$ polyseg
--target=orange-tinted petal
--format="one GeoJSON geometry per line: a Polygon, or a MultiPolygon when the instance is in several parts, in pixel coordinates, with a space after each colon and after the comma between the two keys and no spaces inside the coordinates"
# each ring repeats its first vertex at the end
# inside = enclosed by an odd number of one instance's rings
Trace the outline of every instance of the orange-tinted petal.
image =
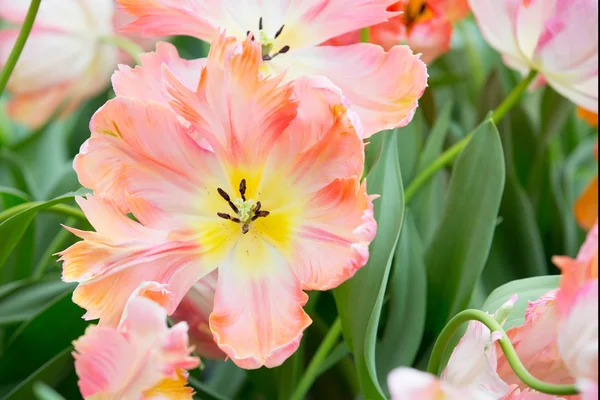
{"type": "Polygon", "coordinates": [[[591,229],[598,218],[598,175],[596,175],[577,200],[574,209],[575,217],[580,226],[587,230],[591,229]]]}
{"type": "Polygon", "coordinates": [[[577,113],[578,117],[586,121],[590,126],[594,127],[598,127],[598,113],[593,111],[588,110],[582,107],[578,107],[577,109],[577,113]]]}

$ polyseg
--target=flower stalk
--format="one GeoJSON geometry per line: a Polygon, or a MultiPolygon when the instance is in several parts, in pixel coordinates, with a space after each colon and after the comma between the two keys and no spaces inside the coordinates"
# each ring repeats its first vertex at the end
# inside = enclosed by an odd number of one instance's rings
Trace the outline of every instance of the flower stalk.
{"type": "Polygon", "coordinates": [[[449,321],[440,334],[434,345],[428,366],[427,371],[435,375],[439,373],[442,357],[447,346],[453,335],[462,324],[472,320],[478,321],[484,324],[492,332],[498,332],[502,333],[502,337],[499,341],[499,345],[504,353],[509,364],[521,381],[531,388],[542,393],[554,395],[575,395],[580,393],[574,385],[560,385],[547,383],[540,380],[535,377],[528,371],[520,360],[511,342],[498,322],[491,316],[480,310],[474,310],[472,309],[463,311],[459,313],[449,321]]]}

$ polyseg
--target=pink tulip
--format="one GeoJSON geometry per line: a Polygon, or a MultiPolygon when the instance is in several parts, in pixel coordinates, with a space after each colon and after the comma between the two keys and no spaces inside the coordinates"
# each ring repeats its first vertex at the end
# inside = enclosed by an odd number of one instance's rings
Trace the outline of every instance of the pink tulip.
{"type": "MultiPolygon", "coordinates": [[[[369,42],[381,45],[384,49],[388,50],[399,44],[405,43],[417,53],[422,53],[422,58],[425,63],[429,64],[449,50],[453,31],[452,23],[466,16],[469,11],[467,0],[402,0],[388,7],[388,11],[402,12],[403,14],[391,17],[388,21],[369,27],[369,42]]],[[[361,31],[354,31],[329,40],[326,44],[333,45],[347,45],[361,42],[361,31]]]]}
{"type": "Polygon", "coordinates": [[[329,39],[364,27],[383,22],[399,13],[385,11],[395,0],[314,0],[286,2],[275,0],[262,1],[210,0],[118,0],[124,10],[138,18],[124,28],[124,32],[139,32],[147,36],[182,34],[193,36],[209,42],[215,39],[219,27],[226,28],[228,33],[244,40],[249,33],[260,44],[262,61],[261,70],[263,74],[281,74],[284,82],[304,77],[325,76],[340,88],[360,117],[367,136],[382,130],[406,125],[412,118],[419,99],[426,87],[427,74],[425,66],[407,46],[395,46],[387,52],[372,44],[358,44],[340,47],[317,46],[329,39]]]}
{"type": "Polygon", "coordinates": [[[530,70],[535,70],[541,73],[543,81],[547,81],[555,90],[578,105],[597,113],[598,109],[598,37],[595,33],[598,29],[598,0],[468,0],[483,34],[491,46],[501,53],[506,64],[524,73],[530,70]]]}
{"type": "Polygon", "coordinates": [[[75,369],[79,378],[79,386],[83,397],[87,399],[179,399],[192,399],[193,390],[186,386],[186,370],[199,366],[199,359],[188,356],[192,348],[188,347],[187,324],[182,322],[168,329],[166,322],[166,311],[151,299],[163,297],[165,289],[162,285],[151,282],[142,285],[129,299],[119,325],[115,328],[91,326],[87,329],[84,335],[74,342],[75,369]]]}
{"type": "Polygon", "coordinates": [[[312,322],[302,307],[308,299],[303,290],[327,290],[340,285],[365,264],[369,256],[368,247],[376,232],[371,199],[361,178],[364,166],[364,147],[356,117],[349,110],[338,89],[322,79],[298,79],[293,85],[282,82],[282,76],[264,77],[259,72],[262,62],[261,46],[249,38],[243,43],[222,34],[213,44],[205,67],[186,81],[185,64],[166,46],[144,59],[144,66],[120,71],[114,79],[118,96],[99,110],[91,121],[92,135],[74,161],[81,184],[94,190],[94,196],[76,199],[97,232],[69,229],[83,239],[62,253],[64,281],[79,282],[73,298],[76,303],[87,309],[86,319],[100,319],[99,325],[114,326],[120,319],[127,299],[141,282],[151,280],[167,285],[170,294],[164,306],[171,315],[193,285],[218,267],[213,309],[208,322],[215,342],[224,353],[242,368],[277,367],[297,349],[304,329],[312,322]],[[149,97],[135,98],[135,80],[153,73],[160,74],[146,87],[138,89],[149,97]],[[158,70],[154,61],[168,56],[173,58],[158,70]],[[131,211],[137,222],[126,216],[131,211]],[[121,97],[128,90],[130,97],[121,97]]]}
{"type": "MultiPolygon", "coordinates": [[[[110,77],[119,62],[129,61],[127,57],[115,46],[104,41],[103,38],[115,35],[115,30],[129,19],[126,15],[116,11],[113,0],[43,0],[41,4],[31,33],[7,87],[12,96],[8,103],[8,113],[14,120],[34,128],[41,126],[61,108],[63,117],[75,109],[84,101],[94,96],[107,86],[110,77]]],[[[4,65],[12,49],[30,4],[28,0],[0,0],[0,19],[6,20],[10,25],[0,31],[0,68],[4,65]]]]}

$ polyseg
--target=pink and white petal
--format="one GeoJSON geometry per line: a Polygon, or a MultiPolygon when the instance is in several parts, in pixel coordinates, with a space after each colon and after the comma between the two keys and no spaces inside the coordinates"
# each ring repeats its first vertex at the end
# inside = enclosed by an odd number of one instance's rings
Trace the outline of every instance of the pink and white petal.
{"type": "Polygon", "coordinates": [[[579,289],[565,319],[562,323],[558,335],[558,346],[562,357],[570,372],[578,380],[598,382],[598,280],[596,279],[587,283],[579,289]]]}
{"type": "Polygon", "coordinates": [[[289,81],[305,76],[325,76],[341,89],[360,118],[366,137],[380,131],[406,125],[412,119],[420,98],[427,85],[427,73],[425,64],[406,46],[395,46],[387,53],[378,45],[360,43],[348,46],[323,46],[293,51],[275,58],[268,64],[276,71],[286,72],[285,79],[289,81]]]}
{"type": "Polygon", "coordinates": [[[438,378],[431,374],[407,367],[400,367],[391,371],[387,379],[388,386],[392,400],[401,400],[414,399],[427,400],[446,399],[447,394],[438,378]]]}
{"type": "Polygon", "coordinates": [[[216,344],[209,326],[209,317],[213,309],[214,299],[218,276],[217,269],[200,280],[190,289],[177,308],[171,317],[175,321],[186,321],[190,327],[189,333],[190,337],[190,341],[195,347],[195,353],[201,356],[210,358],[223,359],[225,355],[216,344]]]}
{"type": "Polygon", "coordinates": [[[577,386],[581,393],[582,400],[596,400],[599,398],[598,389],[598,380],[589,380],[581,379],[577,381],[577,386]]]}
{"type": "Polygon", "coordinates": [[[242,235],[229,257],[220,266],[213,311],[210,317],[210,326],[217,344],[240,368],[253,369],[263,366],[271,368],[280,365],[298,349],[304,329],[312,322],[302,308],[309,297],[301,290],[300,283],[288,263],[275,248],[260,238],[252,235],[242,235]]]}
{"type": "Polygon", "coordinates": [[[312,195],[307,205],[303,223],[299,228],[294,242],[293,269],[302,282],[302,288],[306,290],[328,290],[337,286],[354,275],[357,270],[367,263],[369,256],[369,244],[374,239],[377,228],[377,224],[373,216],[372,196],[366,194],[366,182],[360,183],[357,177],[342,179],[337,179],[327,186],[312,195]]]}
{"type": "Polygon", "coordinates": [[[557,308],[559,320],[563,320],[567,316],[580,288],[589,282],[598,279],[598,254],[597,249],[588,260],[582,261],[576,260],[566,256],[556,256],[552,258],[553,262],[561,271],[560,289],[557,296],[557,308]]]}
{"type": "MultiPolygon", "coordinates": [[[[557,339],[558,320],[556,305],[557,289],[545,294],[535,301],[530,303],[526,311],[524,324],[507,330],[507,334],[524,366],[536,377],[544,381],[559,384],[566,384],[575,382],[566,369],[558,350],[557,339]]],[[[516,375],[508,363],[502,351],[498,351],[498,373],[503,380],[509,384],[518,385],[522,390],[527,388],[516,375]]]]}
{"type": "Polygon", "coordinates": [[[206,59],[188,60],[180,58],[176,47],[167,42],[159,42],[156,46],[156,51],[140,55],[141,65],[134,68],[124,65],[119,65],[119,69],[112,76],[113,87],[117,96],[130,97],[145,101],[152,100],[167,105],[171,98],[168,94],[162,70],[163,62],[181,83],[191,90],[195,90],[199,83],[202,70],[206,63],[206,59]]]}
{"type": "Polygon", "coordinates": [[[100,327],[92,325],[86,329],[85,334],[73,343],[74,347],[75,370],[79,378],[78,385],[84,399],[97,394],[116,393],[126,386],[130,376],[134,373],[141,356],[135,347],[131,345],[119,331],[106,327],[100,327]]]}
{"type": "Polygon", "coordinates": [[[584,81],[565,79],[563,75],[557,74],[546,73],[545,77],[549,84],[559,93],[579,106],[594,112],[598,112],[598,76],[596,70],[596,75],[588,78],[584,76],[584,81]]]}
{"type": "MultiPolygon", "coordinates": [[[[35,21],[34,28],[41,28],[59,32],[84,33],[82,32],[97,31],[101,33],[110,33],[112,17],[115,8],[113,1],[83,0],[44,0],[40,5],[35,21]]],[[[0,0],[0,18],[20,25],[24,20],[32,0],[0,0]]]]}
{"type": "Polygon", "coordinates": [[[189,130],[167,106],[152,102],[146,103],[130,98],[115,98],[104,105],[94,116],[90,124],[92,135],[82,146],[73,164],[81,184],[94,190],[98,194],[112,198],[123,212],[136,209],[136,217],[145,225],[163,229],[173,229],[174,225],[184,227],[194,223],[205,214],[197,195],[206,185],[217,187],[212,180],[223,173],[214,154],[198,145],[188,134],[189,130]]]}
{"type": "Polygon", "coordinates": [[[546,29],[548,19],[551,18],[556,11],[556,6],[557,0],[530,0],[521,4],[516,10],[514,17],[516,39],[519,48],[525,59],[529,60],[533,59],[540,40],[546,29]]]}
{"type": "Polygon", "coordinates": [[[469,4],[477,22],[485,38],[490,45],[492,47],[502,54],[510,57],[516,63],[525,68],[529,68],[529,60],[526,59],[521,51],[517,42],[515,21],[518,10],[523,2],[519,0],[496,1],[478,0],[469,0],[469,4]]]}
{"type": "Polygon", "coordinates": [[[597,219],[593,226],[588,233],[584,242],[579,251],[577,255],[577,261],[586,262],[592,260],[594,256],[597,256],[598,248],[598,222],[597,219]]]}
{"type": "Polygon", "coordinates": [[[468,326],[467,331],[453,352],[443,373],[441,379],[455,387],[468,388],[490,394],[497,398],[504,396],[509,392],[509,387],[496,372],[497,368],[496,351],[494,343],[498,338],[482,323],[475,321],[471,321],[468,326]]]}
{"type": "Polygon", "coordinates": [[[450,50],[452,34],[452,24],[447,20],[443,18],[435,18],[424,22],[415,24],[411,30],[407,40],[410,47],[415,53],[421,53],[423,62],[430,65],[436,58],[450,50]]]}
{"type": "Polygon", "coordinates": [[[281,78],[261,78],[259,72],[262,61],[260,45],[248,38],[243,43],[222,33],[213,44],[197,92],[191,91],[175,78],[172,73],[167,73],[167,79],[170,86],[170,93],[176,100],[170,103],[179,115],[190,122],[195,130],[196,139],[206,139],[218,155],[235,166],[251,166],[262,165],[278,138],[295,117],[297,113],[297,104],[292,98],[293,87],[289,84],[281,85],[281,78]]]}
{"type": "Polygon", "coordinates": [[[337,36],[386,21],[399,13],[387,11],[388,7],[398,0],[288,0],[284,19],[281,24],[286,26],[277,42],[290,46],[293,50],[315,46],[337,36]]]}
{"type": "Polygon", "coordinates": [[[500,400],[565,400],[552,395],[544,394],[530,389],[526,389],[522,391],[516,386],[510,387],[513,389],[510,394],[500,400]]]}
{"type": "Polygon", "coordinates": [[[153,281],[162,284],[167,284],[170,292],[169,301],[164,301],[168,313],[172,313],[181,299],[193,284],[211,270],[201,265],[200,246],[195,236],[174,232],[153,230],[133,221],[121,213],[114,202],[88,195],[87,201],[79,197],[78,202],[98,232],[89,232],[68,228],[71,232],[84,239],[60,253],[63,264],[63,280],[67,282],[79,282],[73,296],[73,301],[87,310],[85,319],[99,319],[102,325],[116,326],[120,321],[125,305],[133,292],[145,281],[153,281]]]}
{"type": "Polygon", "coordinates": [[[186,35],[196,37],[208,42],[215,39],[219,27],[226,28],[230,34],[240,38],[245,37],[251,19],[257,30],[260,14],[255,1],[238,2],[229,0],[116,0],[122,10],[136,17],[136,20],[123,27],[121,31],[125,33],[140,33],[144,36],[155,36],[186,35]]]}

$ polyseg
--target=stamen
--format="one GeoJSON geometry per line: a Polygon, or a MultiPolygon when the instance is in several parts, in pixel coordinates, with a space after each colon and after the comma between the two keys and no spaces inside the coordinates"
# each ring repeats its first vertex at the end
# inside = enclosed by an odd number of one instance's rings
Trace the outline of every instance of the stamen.
{"type": "Polygon", "coordinates": [[[242,232],[243,234],[247,234],[249,230],[249,226],[248,224],[244,224],[242,228],[242,232]]]}
{"type": "Polygon", "coordinates": [[[263,30],[263,19],[264,18],[260,17],[259,22],[259,30],[263,30]]]}
{"type": "Polygon", "coordinates": [[[230,197],[223,189],[219,188],[217,188],[217,190],[220,196],[227,201],[231,201],[230,197]]]}
{"type": "Polygon", "coordinates": [[[264,211],[255,212],[255,213],[251,220],[254,221],[260,217],[265,217],[269,215],[271,213],[268,211],[262,210],[264,211]]]}
{"type": "Polygon", "coordinates": [[[274,37],[276,39],[280,36],[285,26],[286,25],[282,25],[278,31],[276,33],[274,37]]]}
{"type": "Polygon", "coordinates": [[[221,218],[228,220],[231,220],[232,218],[229,214],[225,213],[219,213],[221,212],[217,213],[217,215],[221,218]]]}
{"type": "Polygon", "coordinates": [[[239,190],[241,197],[243,201],[246,201],[245,192],[246,194],[246,180],[244,179],[242,179],[239,186],[239,190]]]}
{"type": "Polygon", "coordinates": [[[256,204],[254,211],[256,213],[260,211],[261,207],[262,206],[260,201],[259,200],[256,204]]]}
{"type": "Polygon", "coordinates": [[[287,53],[290,49],[290,46],[286,45],[285,46],[281,48],[277,54],[283,54],[287,53]]]}

